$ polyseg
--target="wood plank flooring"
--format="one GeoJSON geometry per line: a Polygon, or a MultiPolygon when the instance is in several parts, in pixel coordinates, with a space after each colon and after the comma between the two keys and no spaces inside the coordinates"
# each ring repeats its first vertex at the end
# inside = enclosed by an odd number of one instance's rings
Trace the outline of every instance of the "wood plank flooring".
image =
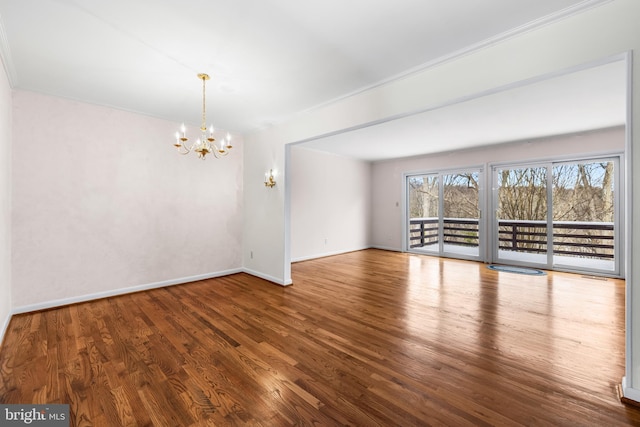
{"type": "Polygon", "coordinates": [[[153,426],[230,425],[281,426],[299,425],[412,426],[544,425],[591,426],[640,425],[640,409],[619,403],[615,388],[624,374],[624,282],[554,272],[542,277],[495,272],[478,263],[374,250],[369,250],[293,264],[293,287],[283,288],[245,274],[241,274],[111,298],[13,317],[0,353],[0,403],[70,403],[73,426],[153,426]]]}

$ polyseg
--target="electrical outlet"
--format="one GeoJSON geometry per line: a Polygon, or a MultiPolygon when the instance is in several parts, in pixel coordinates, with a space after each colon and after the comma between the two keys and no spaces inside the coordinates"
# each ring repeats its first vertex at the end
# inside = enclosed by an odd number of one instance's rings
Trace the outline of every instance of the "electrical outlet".
{"type": "Polygon", "coordinates": [[[250,251],[250,259],[253,259],[253,251],[250,251]]]}

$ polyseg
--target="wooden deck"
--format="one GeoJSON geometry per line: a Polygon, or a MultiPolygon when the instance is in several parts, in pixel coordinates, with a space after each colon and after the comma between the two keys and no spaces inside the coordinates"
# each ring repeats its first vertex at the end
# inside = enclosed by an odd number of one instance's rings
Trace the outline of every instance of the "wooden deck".
{"type": "Polygon", "coordinates": [[[0,402],[5,403],[69,403],[74,426],[161,425],[252,425],[273,426],[304,425],[410,426],[415,425],[546,425],[591,426],[640,425],[640,409],[619,403],[615,389],[624,374],[624,282],[555,272],[543,277],[493,272],[480,263],[374,250],[368,250],[293,264],[293,286],[284,289],[246,274],[241,274],[90,302],[13,317],[0,353],[0,402]]]}

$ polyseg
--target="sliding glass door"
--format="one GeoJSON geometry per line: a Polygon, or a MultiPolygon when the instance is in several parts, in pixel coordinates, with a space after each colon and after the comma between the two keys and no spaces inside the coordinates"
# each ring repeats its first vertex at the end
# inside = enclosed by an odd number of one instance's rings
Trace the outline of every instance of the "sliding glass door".
{"type": "Polygon", "coordinates": [[[618,165],[617,159],[603,159],[596,161],[559,163],[553,165],[553,265],[566,268],[575,268],[611,272],[617,271],[616,262],[616,250],[619,246],[616,237],[616,180],[618,165]]]}
{"type": "Polygon", "coordinates": [[[496,258],[498,262],[546,266],[548,262],[547,256],[548,228],[547,166],[516,166],[495,169],[495,175],[497,182],[495,196],[497,202],[496,217],[496,258]]]}
{"type": "Polygon", "coordinates": [[[441,175],[443,210],[442,216],[443,244],[442,253],[454,257],[475,258],[479,257],[479,230],[480,224],[479,171],[441,175]]]}
{"type": "Polygon", "coordinates": [[[472,259],[480,259],[481,237],[480,205],[481,175],[480,170],[410,175],[406,177],[407,199],[407,249],[412,252],[472,259]]]}
{"type": "Polygon", "coordinates": [[[426,175],[415,175],[407,177],[408,231],[409,236],[408,241],[408,249],[411,251],[434,254],[439,254],[441,250],[440,245],[441,240],[440,236],[439,217],[440,208],[439,187],[439,176],[436,174],[428,174],[426,175]]]}
{"type": "Polygon", "coordinates": [[[559,162],[519,166],[493,167],[495,216],[493,246],[493,261],[510,264],[575,271],[615,274],[620,273],[619,227],[617,187],[620,160],[616,157],[581,161],[559,162]]]}
{"type": "Polygon", "coordinates": [[[620,178],[620,156],[604,158],[498,166],[493,166],[491,179],[493,190],[488,196],[483,191],[483,176],[481,168],[405,175],[406,195],[406,249],[410,252],[533,267],[619,276],[621,272],[622,235],[619,212],[623,212],[620,178]],[[481,215],[483,205],[492,207],[492,214],[485,218],[481,215]],[[485,234],[485,225],[490,231],[485,234]]]}

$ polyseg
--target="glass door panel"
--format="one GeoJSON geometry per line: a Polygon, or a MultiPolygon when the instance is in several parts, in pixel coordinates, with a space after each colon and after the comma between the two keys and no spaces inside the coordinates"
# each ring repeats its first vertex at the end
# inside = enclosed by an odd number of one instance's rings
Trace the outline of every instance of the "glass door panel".
{"type": "Polygon", "coordinates": [[[496,198],[497,202],[496,215],[497,220],[494,253],[497,260],[513,264],[532,265],[540,265],[544,266],[548,264],[547,245],[548,200],[547,195],[547,166],[542,166],[502,168],[496,169],[496,198]]]}
{"type": "Polygon", "coordinates": [[[408,231],[408,246],[410,251],[436,254],[440,253],[439,222],[440,201],[439,194],[439,179],[437,174],[429,175],[416,175],[407,177],[408,231]]]}
{"type": "Polygon", "coordinates": [[[616,165],[613,160],[605,159],[596,161],[555,164],[553,170],[553,259],[554,265],[590,270],[615,271],[615,203],[615,183],[616,165]]]}
{"type": "Polygon", "coordinates": [[[479,257],[479,224],[480,220],[479,193],[479,179],[480,173],[476,171],[462,174],[445,174],[441,176],[443,189],[443,252],[450,254],[468,257],[479,257]]]}
{"type": "Polygon", "coordinates": [[[467,259],[480,259],[481,227],[480,216],[481,170],[472,170],[450,173],[439,173],[412,175],[406,177],[407,195],[407,250],[412,252],[448,256],[467,259]]]}

